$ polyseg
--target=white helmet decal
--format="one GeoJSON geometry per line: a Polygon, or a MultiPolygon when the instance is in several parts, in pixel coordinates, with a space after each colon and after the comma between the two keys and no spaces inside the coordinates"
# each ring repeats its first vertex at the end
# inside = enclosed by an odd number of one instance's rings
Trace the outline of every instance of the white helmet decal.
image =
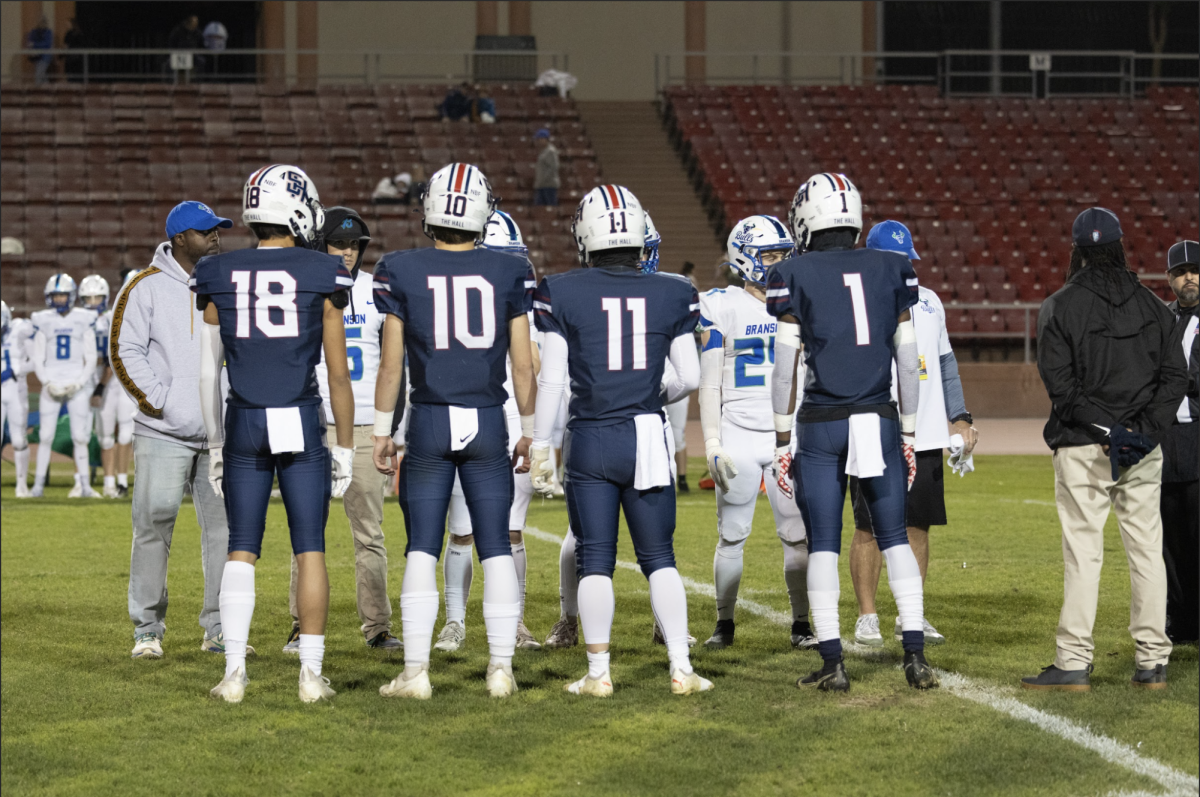
{"type": "Polygon", "coordinates": [[[811,177],[799,187],[793,199],[789,213],[789,226],[798,247],[803,251],[809,247],[812,233],[823,230],[844,227],[853,228],[862,233],[862,200],[858,190],[845,175],[836,173],[821,173],[811,177]]]}
{"type": "Polygon", "coordinates": [[[637,197],[628,189],[618,185],[603,185],[591,190],[580,202],[573,221],[572,230],[579,252],[580,264],[586,265],[591,254],[605,250],[619,248],[631,248],[644,249],[646,242],[645,213],[637,197]]]}
{"type": "Polygon", "coordinates": [[[756,215],[745,218],[735,224],[727,240],[727,261],[747,282],[761,286],[766,284],[767,267],[762,261],[761,255],[765,252],[783,250],[785,258],[791,256],[795,249],[794,243],[783,224],[772,215],[756,215]]]}
{"type": "Polygon", "coordinates": [[[244,187],[242,221],[248,226],[256,223],[286,226],[299,243],[311,248],[315,247],[324,224],[324,210],[315,185],[303,170],[293,165],[274,164],[260,169],[250,176],[244,187]]]}
{"type": "Polygon", "coordinates": [[[426,235],[432,238],[429,228],[434,226],[462,230],[477,233],[476,240],[482,240],[496,203],[490,184],[483,173],[474,165],[463,163],[452,163],[437,171],[429,181],[422,199],[424,214],[423,228],[426,235]]]}

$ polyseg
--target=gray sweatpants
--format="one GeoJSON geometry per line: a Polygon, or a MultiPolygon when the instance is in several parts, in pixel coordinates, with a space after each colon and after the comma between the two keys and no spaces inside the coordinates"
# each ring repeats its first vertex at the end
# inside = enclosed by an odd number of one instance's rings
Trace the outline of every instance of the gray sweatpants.
{"type": "Polygon", "coordinates": [[[171,542],[186,483],[191,483],[193,501],[201,533],[202,566],[204,577],[204,598],[198,621],[208,637],[221,633],[219,596],[224,565],[227,558],[229,533],[224,503],[214,492],[208,481],[208,454],[185,445],[156,438],[134,435],[135,479],[132,504],[133,535],[128,600],[128,609],[136,634],[149,633],[164,634],[168,602],[167,571],[171,542]]]}

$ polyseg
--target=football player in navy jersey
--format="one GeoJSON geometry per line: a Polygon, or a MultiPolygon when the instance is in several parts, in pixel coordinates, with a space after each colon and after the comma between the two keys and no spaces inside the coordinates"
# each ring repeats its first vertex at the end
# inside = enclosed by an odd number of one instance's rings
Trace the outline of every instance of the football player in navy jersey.
{"type": "Polygon", "coordinates": [[[255,598],[255,563],[259,557],[273,481],[277,475],[299,571],[300,664],[299,697],[306,703],[330,698],[334,693],[321,673],[329,596],[324,534],[331,495],[342,496],[350,482],[354,448],[354,408],[342,315],[353,280],[341,257],[314,251],[325,218],[315,186],[299,167],[275,164],[256,171],[244,186],[243,219],[259,239],[258,249],[233,251],[199,260],[190,282],[203,314],[200,401],[211,449],[209,478],[219,496],[223,491],[229,523],[229,559],[225,565],[219,602],[225,639],[226,674],[211,694],[230,702],[241,702],[246,686],[245,653],[255,598]],[[324,349],[337,444],[327,449],[324,417],[315,370],[324,349]],[[223,362],[228,370],[229,394],[222,424],[219,371],[223,362]]]}
{"type": "Polygon", "coordinates": [[[613,694],[609,649],[614,603],[612,576],[615,570],[619,513],[623,508],[639,564],[649,581],[651,605],[669,652],[672,693],[687,694],[709,690],[714,685],[694,672],[689,661],[686,596],[672,550],[677,509],[663,405],[697,389],[700,369],[693,336],[700,315],[696,290],[685,278],[666,273],[645,273],[639,267],[645,243],[645,213],[635,196],[622,186],[603,185],[586,194],[576,213],[573,230],[584,268],[543,278],[534,298],[535,320],[544,337],[531,460],[533,487],[541,493],[552,489],[551,436],[562,393],[569,376],[571,395],[564,450],[564,483],[571,526],[576,538],[579,610],[589,663],[588,674],[565,688],[571,693],[605,697],[613,694]],[[667,386],[662,383],[668,357],[676,375],[667,386]]]}
{"type": "Polygon", "coordinates": [[[923,656],[923,581],[906,533],[906,492],[916,471],[913,451],[919,383],[916,337],[909,309],[918,301],[917,277],[908,258],[894,252],[853,249],[862,228],[861,196],[849,179],[840,174],[824,173],[813,176],[797,190],[788,219],[796,242],[804,254],[773,266],[767,280],[767,310],[779,320],[771,385],[776,437],[774,471],[784,492],[795,490],[810,542],[808,594],[823,667],[796,682],[799,687],[815,686],[825,692],[850,690],[843,662],[838,617],[838,561],[847,475],[857,476],[875,524],[875,538],[887,563],[889,581],[903,628],[904,670],[910,687],[935,688],[939,682],[923,656]],[[802,350],[806,368],[802,404],[795,415],[795,371],[802,350]],[[897,365],[899,409],[890,401],[892,359],[897,365]],[[792,462],[791,437],[794,422],[798,433],[795,468],[792,462]]]}
{"type": "Polygon", "coordinates": [[[496,203],[484,174],[469,164],[453,163],[434,174],[423,198],[425,231],[435,247],[388,253],[375,270],[376,304],[386,314],[375,400],[375,467],[390,473],[394,445],[391,434],[405,354],[411,387],[405,456],[399,471],[399,497],[408,532],[407,561],[400,595],[406,669],[379,690],[383,696],[428,699],[432,694],[427,668],[439,601],[435,565],[442,551],[449,504],[457,473],[466,500],[476,549],[484,571],[483,611],[491,656],[485,681],[492,697],[508,697],[517,689],[511,666],[521,608],[519,587],[509,539],[508,517],[514,489],[513,467],[528,456],[535,394],[528,318],[534,281],[528,260],[477,246],[496,203]],[[506,360],[511,361],[513,383],[522,435],[510,452],[505,405],[506,360]]]}

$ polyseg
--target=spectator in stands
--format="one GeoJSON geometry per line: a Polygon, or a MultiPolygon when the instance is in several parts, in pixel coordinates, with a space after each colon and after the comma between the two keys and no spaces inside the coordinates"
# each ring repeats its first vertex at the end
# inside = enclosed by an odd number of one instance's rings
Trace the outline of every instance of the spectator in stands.
{"type": "MultiPolygon", "coordinates": [[[[204,45],[204,39],[199,27],[199,19],[197,15],[193,14],[185,18],[173,28],[168,37],[168,48],[178,50],[193,50],[202,49],[204,45]]],[[[194,56],[194,70],[198,73],[203,71],[207,60],[200,56],[194,56]]],[[[177,79],[182,76],[176,75],[177,79]]]]}
{"type": "Polygon", "coordinates": [[[558,152],[551,140],[550,129],[541,127],[535,134],[535,139],[541,147],[536,163],[534,185],[534,195],[533,204],[541,206],[558,206],[558,191],[560,184],[558,152]]]}
{"type": "Polygon", "coordinates": [[[496,109],[494,101],[485,89],[480,89],[475,97],[471,102],[471,121],[477,123],[491,124],[496,122],[496,109]]]}
{"type": "Polygon", "coordinates": [[[1061,524],[1064,561],[1064,601],[1058,626],[1056,660],[1039,675],[1021,679],[1025,689],[1089,691],[1094,649],[1093,633],[1104,548],[1103,529],[1111,506],[1115,509],[1128,561],[1131,586],[1130,632],[1135,642],[1134,687],[1166,689],[1166,669],[1172,646],[1166,634],[1167,577],[1162,554],[1163,532],[1160,508],[1164,454],[1158,444],[1175,417],[1187,387],[1187,369],[1182,350],[1182,324],[1177,330],[1173,313],[1128,270],[1119,220],[1110,210],[1094,207],[1081,212],[1072,226],[1073,248],[1065,286],[1042,303],[1038,328],[1038,368],[1053,407],[1043,435],[1054,454],[1056,504],[1061,524]]]}
{"type": "Polygon", "coordinates": [[[212,53],[212,57],[206,57],[206,73],[213,74],[219,72],[218,64],[219,59],[217,54],[226,49],[228,38],[228,31],[220,21],[212,20],[204,27],[202,37],[204,48],[212,53]]]}
{"type": "MultiPolygon", "coordinates": [[[[25,45],[27,49],[42,50],[48,50],[54,48],[54,38],[53,33],[48,24],[47,20],[43,15],[33,29],[27,34],[25,45]]],[[[28,56],[30,61],[35,64],[35,84],[45,84],[48,79],[48,72],[53,59],[50,54],[28,56]]]]}
{"type": "Polygon", "coordinates": [[[1173,644],[1194,643],[1200,638],[1200,619],[1197,614],[1200,601],[1197,566],[1200,554],[1200,467],[1200,337],[1197,333],[1200,304],[1200,242],[1183,241],[1173,245],[1168,252],[1168,276],[1177,300],[1168,306],[1175,316],[1177,325],[1184,328],[1182,347],[1188,367],[1188,386],[1186,396],[1177,408],[1175,420],[1163,438],[1163,479],[1161,505],[1164,562],[1167,574],[1167,634],[1173,644]]]}
{"type": "MultiPolygon", "coordinates": [[[[69,28],[63,37],[63,46],[68,49],[82,49],[88,46],[87,37],[75,18],[71,18],[69,28]]],[[[62,57],[64,69],[68,81],[75,82],[79,81],[84,69],[84,56],[73,55],[62,57]]]]}
{"type": "Polygon", "coordinates": [[[411,204],[412,198],[411,194],[412,176],[407,172],[403,172],[391,177],[385,177],[381,179],[375,188],[372,195],[372,202],[376,204],[411,204]]]}
{"type": "Polygon", "coordinates": [[[469,117],[472,109],[472,87],[465,82],[458,86],[452,88],[446,95],[438,108],[442,120],[457,121],[469,117]]]}

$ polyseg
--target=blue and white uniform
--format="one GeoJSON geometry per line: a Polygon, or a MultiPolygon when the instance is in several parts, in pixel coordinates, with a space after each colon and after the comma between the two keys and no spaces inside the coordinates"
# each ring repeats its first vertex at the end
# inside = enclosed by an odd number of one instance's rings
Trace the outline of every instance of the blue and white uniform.
{"type": "Polygon", "coordinates": [[[97,313],[80,307],[75,307],[63,314],[52,308],[38,311],[31,316],[34,333],[33,346],[33,367],[43,385],[39,401],[39,446],[35,477],[35,492],[44,484],[49,466],[51,449],[62,405],[66,405],[75,453],[76,475],[86,486],[88,474],[87,446],[91,436],[92,412],[90,401],[97,361],[95,329],[97,313]]]}

